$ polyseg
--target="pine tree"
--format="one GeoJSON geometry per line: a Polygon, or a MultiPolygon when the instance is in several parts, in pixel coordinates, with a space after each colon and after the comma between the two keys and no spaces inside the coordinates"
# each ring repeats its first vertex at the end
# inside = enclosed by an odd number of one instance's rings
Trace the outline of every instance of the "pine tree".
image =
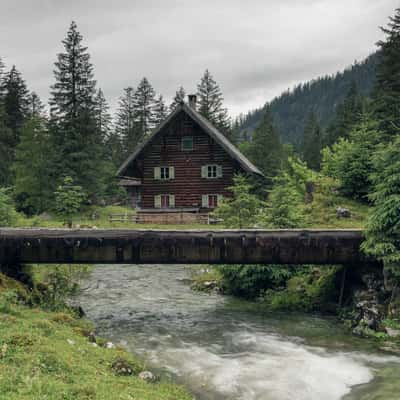
{"type": "Polygon", "coordinates": [[[378,123],[368,114],[364,114],[360,122],[350,132],[348,139],[341,138],[330,148],[326,148],[322,151],[323,157],[322,168],[322,172],[326,175],[336,178],[339,182],[339,190],[343,195],[365,201],[371,190],[371,175],[374,170],[374,165],[372,160],[381,136],[378,129],[378,123]]]}
{"type": "Polygon", "coordinates": [[[373,97],[373,104],[376,118],[379,122],[381,131],[388,138],[399,133],[400,125],[400,87],[399,83],[400,69],[400,8],[395,11],[395,16],[391,17],[387,28],[381,28],[386,36],[386,40],[380,41],[378,44],[381,50],[381,60],[377,68],[376,85],[373,97]]]}
{"type": "Polygon", "coordinates": [[[139,132],[139,141],[143,140],[144,137],[150,133],[151,129],[153,129],[155,125],[155,92],[148,80],[144,77],[139,84],[137,89],[134,94],[133,101],[134,113],[135,121],[137,125],[139,132]]]}
{"type": "Polygon", "coordinates": [[[0,102],[0,187],[7,186],[11,184],[11,173],[10,168],[12,164],[13,160],[14,150],[14,140],[12,131],[6,126],[5,121],[6,117],[3,105],[0,102]]]}
{"type": "Polygon", "coordinates": [[[231,127],[230,120],[227,109],[223,107],[223,96],[220,88],[210,73],[207,68],[197,88],[198,105],[199,103],[198,111],[226,136],[231,139],[231,127]]]}
{"type": "Polygon", "coordinates": [[[214,215],[222,219],[226,227],[233,228],[250,228],[255,226],[259,221],[259,212],[263,205],[263,203],[256,195],[252,194],[252,186],[243,175],[238,175],[233,178],[234,185],[228,189],[233,193],[233,197],[230,199],[224,200],[217,208],[214,212],[214,215]]]}
{"type": "Polygon", "coordinates": [[[54,72],[56,83],[52,86],[50,103],[51,109],[51,132],[57,157],[56,167],[59,171],[59,176],[70,176],[93,198],[102,193],[104,189],[102,180],[98,173],[103,157],[101,143],[101,136],[96,128],[95,105],[94,101],[96,81],[94,80],[93,69],[87,49],[82,44],[83,36],[78,32],[76,23],[72,22],[65,38],[62,42],[65,50],[63,53],[58,54],[54,72]]]}
{"type": "Polygon", "coordinates": [[[154,113],[154,121],[156,126],[160,124],[160,123],[164,121],[168,114],[168,110],[162,95],[159,95],[155,102],[154,113]]]}
{"type": "Polygon", "coordinates": [[[340,138],[348,138],[351,130],[356,125],[361,121],[362,116],[365,106],[365,101],[359,93],[356,82],[353,79],[349,90],[343,102],[338,105],[335,116],[333,120],[327,129],[325,138],[324,139],[324,144],[330,146],[340,138]]]}
{"type": "Polygon", "coordinates": [[[117,135],[114,139],[120,138],[123,151],[122,159],[132,152],[139,142],[140,138],[139,131],[135,121],[134,106],[134,90],[131,86],[124,89],[124,93],[122,97],[120,97],[116,118],[116,124],[115,131],[117,135]]]}
{"type": "Polygon", "coordinates": [[[248,147],[246,154],[250,159],[265,175],[270,181],[276,176],[281,166],[283,151],[278,132],[274,127],[270,110],[268,106],[267,106],[263,115],[263,119],[253,135],[252,141],[248,147]]]}
{"type": "Polygon", "coordinates": [[[101,142],[105,143],[111,131],[111,116],[109,112],[110,108],[106,100],[102,90],[99,88],[94,99],[94,116],[97,130],[101,138],[101,142]]]}
{"type": "Polygon", "coordinates": [[[174,97],[172,102],[169,107],[171,112],[175,110],[175,109],[181,102],[185,100],[186,94],[185,90],[181,85],[174,97]]]}
{"type": "Polygon", "coordinates": [[[4,94],[4,89],[3,84],[4,74],[5,66],[0,56],[0,102],[2,101],[4,94]]]}
{"type": "Polygon", "coordinates": [[[16,201],[19,209],[30,215],[42,212],[50,208],[52,199],[52,182],[54,178],[54,172],[52,168],[50,136],[46,125],[46,120],[36,112],[24,125],[22,129],[20,142],[17,147],[16,152],[16,160],[13,167],[15,175],[14,193],[16,197],[16,201]]]}
{"type": "Polygon", "coordinates": [[[13,146],[18,145],[20,131],[24,122],[27,117],[29,108],[29,93],[26,84],[18,70],[13,66],[9,72],[4,76],[2,81],[3,101],[5,116],[5,124],[13,132],[13,146]]]}
{"type": "Polygon", "coordinates": [[[308,167],[314,170],[319,170],[321,162],[322,138],[322,131],[317,118],[315,112],[310,112],[303,136],[302,151],[303,160],[307,163],[308,167]]]}
{"type": "Polygon", "coordinates": [[[274,185],[268,196],[267,207],[263,219],[263,223],[266,227],[271,228],[285,229],[303,227],[307,221],[305,210],[304,197],[297,189],[295,184],[287,172],[283,172],[274,179],[274,185]]]}
{"type": "Polygon", "coordinates": [[[380,149],[374,156],[375,171],[372,175],[373,186],[373,190],[370,196],[374,206],[371,213],[367,226],[366,239],[362,246],[363,250],[374,257],[383,262],[387,275],[392,275],[396,281],[394,286],[394,290],[400,287],[400,206],[400,137],[400,129],[393,142],[381,145],[380,149]]]}
{"type": "Polygon", "coordinates": [[[0,184],[9,185],[13,180],[11,167],[15,157],[15,151],[16,147],[19,142],[22,127],[28,115],[29,107],[29,97],[27,87],[18,70],[13,66],[10,71],[2,76],[0,90],[1,95],[0,102],[0,184]]]}
{"type": "Polygon", "coordinates": [[[45,115],[45,107],[40,98],[35,92],[32,92],[29,97],[28,102],[28,118],[37,117],[44,117],[45,115]]]}

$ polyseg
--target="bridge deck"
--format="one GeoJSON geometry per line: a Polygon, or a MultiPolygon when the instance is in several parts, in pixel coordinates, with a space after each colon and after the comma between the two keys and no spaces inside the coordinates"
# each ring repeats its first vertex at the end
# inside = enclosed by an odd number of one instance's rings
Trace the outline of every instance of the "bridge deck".
{"type": "Polygon", "coordinates": [[[360,245],[363,240],[363,232],[359,230],[316,230],[312,229],[286,230],[132,230],[118,229],[96,230],[38,229],[0,229],[0,264],[13,262],[28,263],[103,263],[146,264],[157,263],[170,264],[174,263],[197,264],[352,264],[368,261],[360,250],[360,245]]]}

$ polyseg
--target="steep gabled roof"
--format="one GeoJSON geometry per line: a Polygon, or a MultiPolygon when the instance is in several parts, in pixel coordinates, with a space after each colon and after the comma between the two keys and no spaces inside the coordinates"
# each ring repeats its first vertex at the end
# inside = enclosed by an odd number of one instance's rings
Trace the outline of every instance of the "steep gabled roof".
{"type": "Polygon", "coordinates": [[[134,152],[127,158],[117,172],[117,176],[124,174],[129,165],[136,159],[147,146],[162,130],[179,112],[183,111],[199,124],[202,129],[209,135],[234,159],[240,164],[244,171],[261,175],[263,175],[261,171],[244,156],[228,139],[205,118],[202,115],[182,101],[176,108],[162,123],[157,126],[154,130],[142,143],[138,145],[134,152]]]}

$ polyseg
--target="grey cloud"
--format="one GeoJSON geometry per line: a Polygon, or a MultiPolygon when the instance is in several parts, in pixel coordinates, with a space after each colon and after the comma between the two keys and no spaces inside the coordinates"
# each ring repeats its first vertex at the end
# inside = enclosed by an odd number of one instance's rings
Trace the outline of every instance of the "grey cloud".
{"type": "Polygon", "coordinates": [[[343,69],[356,59],[361,60],[374,50],[374,43],[382,37],[378,25],[384,25],[398,4],[397,0],[257,0],[245,2],[241,0],[113,0],[71,0],[67,2],[50,0],[0,0],[0,55],[8,65],[15,63],[22,72],[31,89],[37,91],[46,101],[53,78],[53,64],[71,20],[76,20],[92,56],[97,80],[114,109],[124,86],[135,86],[143,76],[147,76],[157,91],[170,99],[179,85],[183,85],[188,91],[194,91],[204,69],[208,67],[222,87],[227,105],[234,115],[258,106],[298,82],[343,69]]]}

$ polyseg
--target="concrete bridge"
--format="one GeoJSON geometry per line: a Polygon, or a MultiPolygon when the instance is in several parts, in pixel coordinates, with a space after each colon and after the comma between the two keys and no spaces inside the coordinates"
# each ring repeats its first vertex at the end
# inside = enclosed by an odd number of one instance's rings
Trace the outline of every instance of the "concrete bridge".
{"type": "Polygon", "coordinates": [[[0,264],[21,263],[69,263],[152,264],[310,264],[345,264],[376,263],[376,261],[367,259],[359,249],[363,239],[363,232],[359,230],[314,230],[309,229],[289,230],[123,230],[119,229],[99,230],[35,229],[0,229],[0,264]]]}

